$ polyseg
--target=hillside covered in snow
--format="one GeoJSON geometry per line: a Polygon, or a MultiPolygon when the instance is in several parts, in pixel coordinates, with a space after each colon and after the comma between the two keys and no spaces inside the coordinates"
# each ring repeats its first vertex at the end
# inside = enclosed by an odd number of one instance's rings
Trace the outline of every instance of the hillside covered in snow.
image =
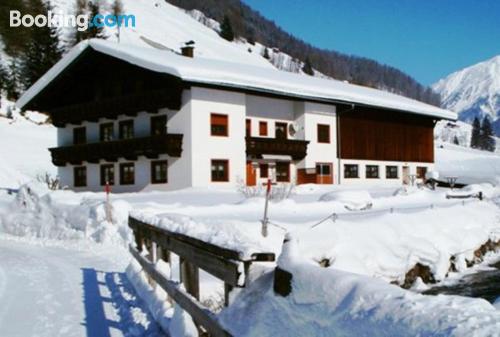
{"type": "Polygon", "coordinates": [[[460,120],[471,123],[476,116],[480,119],[487,116],[491,119],[496,134],[500,136],[500,55],[488,60],[466,68],[451,74],[447,77],[434,84],[432,88],[442,96],[442,106],[447,109],[457,112],[460,120]]]}

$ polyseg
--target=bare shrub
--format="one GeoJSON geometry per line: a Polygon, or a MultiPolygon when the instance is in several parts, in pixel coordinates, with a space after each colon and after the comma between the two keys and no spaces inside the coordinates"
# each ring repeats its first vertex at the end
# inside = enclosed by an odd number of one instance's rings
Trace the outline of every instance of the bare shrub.
{"type": "Polygon", "coordinates": [[[46,185],[50,190],[56,190],[61,189],[60,181],[58,177],[57,176],[53,177],[50,173],[46,172],[43,174],[38,174],[36,178],[37,181],[42,183],[46,185]]]}

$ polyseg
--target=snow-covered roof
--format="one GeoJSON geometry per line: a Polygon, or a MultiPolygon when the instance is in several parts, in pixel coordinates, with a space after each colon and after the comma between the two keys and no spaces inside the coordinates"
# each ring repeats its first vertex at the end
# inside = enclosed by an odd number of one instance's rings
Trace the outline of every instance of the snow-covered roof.
{"type": "Polygon", "coordinates": [[[255,66],[197,57],[189,58],[167,51],[115,43],[96,39],[79,43],[41,78],[31,87],[27,90],[17,102],[17,107],[22,108],[27,104],[37,95],[86,49],[91,48],[96,51],[122,60],[149,70],[169,74],[188,82],[257,91],[307,99],[353,103],[403,111],[447,119],[456,119],[457,115],[453,112],[401,96],[383,91],[333,80],[319,78],[255,66]]]}

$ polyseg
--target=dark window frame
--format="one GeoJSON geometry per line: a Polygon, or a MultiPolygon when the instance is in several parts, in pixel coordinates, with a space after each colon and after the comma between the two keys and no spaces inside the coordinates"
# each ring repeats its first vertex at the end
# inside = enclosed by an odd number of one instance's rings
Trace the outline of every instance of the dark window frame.
{"type": "Polygon", "coordinates": [[[73,128],[73,145],[87,144],[87,139],[86,128],[85,126],[80,126],[82,127],[77,127],[73,128]]]}
{"type": "Polygon", "coordinates": [[[100,167],[100,184],[101,186],[105,186],[107,181],[108,181],[110,186],[115,185],[115,168],[114,164],[102,164],[100,167]],[[106,179],[106,175],[105,173],[106,169],[108,169],[111,168],[112,170],[112,174],[111,179],[106,179]]]}
{"type": "Polygon", "coordinates": [[[366,165],[365,168],[365,178],[368,179],[380,179],[380,169],[379,165],[366,165]],[[372,171],[371,169],[376,169],[372,171]],[[374,174],[375,173],[377,174],[374,174]]]}
{"type": "Polygon", "coordinates": [[[428,167],[424,166],[417,166],[416,169],[416,175],[417,179],[421,179],[425,180],[427,178],[425,177],[428,171],[428,167]],[[423,172],[423,177],[422,174],[422,170],[423,172]]]}
{"type": "Polygon", "coordinates": [[[268,125],[267,121],[259,121],[259,136],[268,136],[268,125]]]}
{"type": "Polygon", "coordinates": [[[251,119],[246,119],[245,122],[245,133],[246,137],[251,137],[252,135],[252,123],[251,119]]]}
{"type": "Polygon", "coordinates": [[[152,136],[159,135],[163,135],[167,134],[167,124],[168,120],[167,115],[161,115],[159,116],[152,116],[150,119],[150,135],[152,136]]]}
{"type": "Polygon", "coordinates": [[[284,140],[288,139],[288,123],[284,122],[275,122],[275,138],[278,139],[284,139],[284,140]],[[278,132],[279,129],[280,131],[284,125],[283,133],[281,133],[281,131],[278,132]]]}
{"type": "Polygon", "coordinates": [[[211,177],[211,181],[214,182],[229,182],[230,173],[229,172],[230,168],[228,159],[212,159],[210,163],[211,177]],[[218,177],[214,176],[214,169],[213,171],[214,166],[220,166],[221,163],[224,168],[222,177],[218,177]]]}
{"type": "Polygon", "coordinates": [[[331,142],[331,134],[330,125],[328,124],[317,124],[317,142],[319,143],[326,144],[330,144],[331,142]],[[326,139],[321,137],[325,137],[326,135],[326,139]]]}
{"type": "Polygon", "coordinates": [[[276,181],[279,182],[290,182],[291,178],[290,169],[290,162],[277,162],[275,167],[276,173],[276,181]],[[277,171],[279,171],[279,167],[285,167],[286,164],[286,173],[285,178],[282,178],[282,175],[277,171]]]}
{"type": "Polygon", "coordinates": [[[269,165],[264,163],[263,164],[259,164],[260,178],[269,178],[269,165]],[[265,172],[265,175],[263,175],[263,172],[265,172]]]}
{"type": "Polygon", "coordinates": [[[155,161],[151,161],[151,183],[154,184],[164,184],[168,183],[168,160],[159,160],[155,161]],[[158,179],[157,178],[155,172],[156,174],[156,167],[158,166],[162,166],[165,165],[165,176],[158,179]]]}
{"type": "Polygon", "coordinates": [[[347,179],[358,179],[359,177],[359,165],[357,164],[344,164],[344,178],[347,179]],[[348,170],[348,168],[356,168],[354,171],[348,170]],[[351,173],[355,173],[353,174],[351,176],[351,173]]]}
{"type": "Polygon", "coordinates": [[[332,176],[333,166],[333,164],[332,163],[324,162],[317,162],[315,166],[316,170],[316,175],[319,176],[328,177],[332,176]],[[327,166],[329,171],[328,174],[321,174],[320,170],[318,170],[319,165],[320,166],[327,166]]]}
{"type": "Polygon", "coordinates": [[[133,163],[122,163],[119,165],[120,181],[120,185],[134,185],[135,183],[135,163],[131,162],[133,163]],[[128,167],[132,167],[133,170],[132,171],[133,175],[131,180],[125,180],[125,175],[126,177],[125,170],[126,168],[130,168],[128,167]]]}
{"type": "Polygon", "coordinates": [[[86,187],[87,185],[87,167],[85,166],[77,166],[73,168],[73,179],[74,187],[86,187]],[[78,170],[79,171],[85,172],[84,173],[83,175],[78,174],[78,170]]]}
{"type": "Polygon", "coordinates": [[[99,129],[99,137],[101,142],[114,140],[115,136],[114,133],[114,123],[112,122],[108,122],[100,124],[99,129]],[[111,130],[111,138],[110,136],[108,140],[105,136],[104,130],[110,128],[111,130]]]}
{"type": "Polygon", "coordinates": [[[215,113],[211,113],[210,116],[210,134],[211,136],[222,137],[229,137],[229,117],[227,114],[215,113]],[[226,121],[220,124],[214,122],[214,119],[216,119],[219,118],[226,121]]]}
{"type": "Polygon", "coordinates": [[[399,177],[399,171],[398,166],[394,165],[386,165],[386,179],[398,179],[399,177]],[[391,169],[394,169],[395,167],[395,175],[393,175],[394,171],[391,171],[391,169]]]}
{"type": "Polygon", "coordinates": [[[124,139],[131,139],[135,137],[135,124],[133,119],[128,119],[130,120],[124,120],[119,122],[119,139],[123,140],[124,139]],[[129,126],[127,133],[125,135],[125,127],[129,126]]]}

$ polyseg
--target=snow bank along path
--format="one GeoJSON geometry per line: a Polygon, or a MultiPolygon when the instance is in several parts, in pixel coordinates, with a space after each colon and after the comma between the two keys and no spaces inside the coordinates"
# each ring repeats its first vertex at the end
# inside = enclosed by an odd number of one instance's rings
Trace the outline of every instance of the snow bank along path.
{"type": "Polygon", "coordinates": [[[485,300],[453,296],[427,296],[413,293],[379,280],[330,268],[320,268],[313,261],[303,258],[297,249],[297,242],[293,238],[284,246],[284,252],[279,261],[279,267],[293,274],[291,294],[286,297],[276,295],[273,290],[273,273],[268,271],[256,279],[252,285],[237,295],[234,300],[235,304],[221,312],[220,318],[234,336],[245,337],[288,336],[292,337],[315,336],[396,336],[400,337],[421,336],[478,336],[491,337],[500,336],[500,312],[485,300]]]}

